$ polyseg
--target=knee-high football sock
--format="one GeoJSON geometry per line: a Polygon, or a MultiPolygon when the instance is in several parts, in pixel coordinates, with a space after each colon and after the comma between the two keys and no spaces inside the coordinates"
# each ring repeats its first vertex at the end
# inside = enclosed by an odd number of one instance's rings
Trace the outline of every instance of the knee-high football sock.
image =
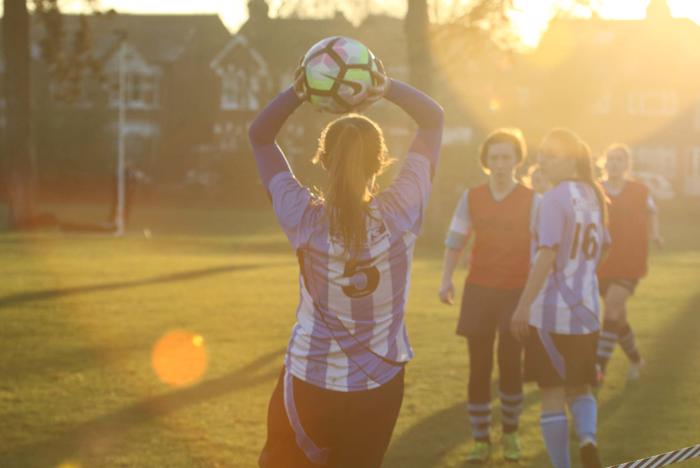
{"type": "Polygon", "coordinates": [[[597,350],[597,361],[602,370],[604,371],[610,359],[618,339],[618,323],[614,321],[604,320],[603,327],[600,333],[597,350]]]}
{"type": "Polygon", "coordinates": [[[472,435],[475,440],[480,441],[488,442],[490,439],[491,411],[491,403],[485,403],[481,404],[475,403],[468,403],[468,409],[470,421],[472,429],[472,435]]]}
{"type": "Polygon", "coordinates": [[[570,468],[571,464],[569,450],[568,420],[565,412],[556,412],[552,413],[541,413],[540,422],[542,433],[550,460],[554,468],[570,468]]]}
{"type": "Polygon", "coordinates": [[[573,416],[576,430],[581,446],[587,443],[596,443],[597,407],[597,402],[591,393],[574,398],[570,403],[570,409],[573,416]]]}
{"type": "Polygon", "coordinates": [[[512,395],[501,392],[500,396],[502,417],[503,433],[512,433],[517,431],[519,424],[519,420],[523,405],[523,397],[522,393],[512,395]]]}

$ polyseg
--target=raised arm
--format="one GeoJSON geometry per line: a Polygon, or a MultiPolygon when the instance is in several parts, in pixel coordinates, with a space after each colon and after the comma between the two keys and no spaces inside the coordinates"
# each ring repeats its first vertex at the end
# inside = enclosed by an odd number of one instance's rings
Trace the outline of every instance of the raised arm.
{"type": "Polygon", "coordinates": [[[437,165],[440,151],[444,114],[440,105],[427,95],[408,85],[396,80],[390,80],[388,89],[384,95],[386,99],[399,106],[417,122],[418,128],[407,155],[395,180],[378,198],[386,216],[396,229],[411,232],[418,236],[421,227],[431,188],[431,181],[437,165]]]}
{"type": "Polygon", "coordinates": [[[440,150],[444,120],[444,112],[441,106],[433,99],[424,93],[400,81],[391,79],[385,98],[400,107],[411,116],[418,126],[416,134],[408,152],[417,153],[429,159],[433,172],[437,164],[440,150]]]}
{"type": "Polygon", "coordinates": [[[268,192],[273,208],[281,226],[293,247],[297,248],[303,240],[302,229],[302,222],[311,198],[309,191],[302,187],[294,177],[282,151],[275,141],[277,135],[288,117],[298,108],[302,101],[293,87],[289,87],[272,100],[261,112],[252,123],[249,129],[249,137],[260,175],[263,183],[268,192]]]}
{"type": "Polygon", "coordinates": [[[291,86],[275,97],[260,113],[251,124],[248,134],[260,176],[265,187],[269,189],[269,184],[272,178],[277,174],[284,171],[291,171],[282,150],[275,141],[278,133],[287,119],[302,103],[291,86]]]}

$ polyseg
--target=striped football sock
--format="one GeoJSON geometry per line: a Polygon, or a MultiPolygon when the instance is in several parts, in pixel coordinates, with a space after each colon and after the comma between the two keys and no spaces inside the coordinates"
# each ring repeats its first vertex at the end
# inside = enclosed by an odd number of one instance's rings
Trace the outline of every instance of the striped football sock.
{"type": "Polygon", "coordinates": [[[568,420],[565,412],[555,412],[551,413],[543,413],[540,417],[540,422],[542,433],[550,460],[554,468],[571,468],[571,463],[569,449],[568,420]]]}
{"type": "Polygon", "coordinates": [[[605,320],[603,324],[603,328],[599,337],[597,351],[597,361],[603,371],[604,370],[610,359],[618,339],[618,334],[617,332],[618,326],[617,322],[605,320]]]}
{"type": "Polygon", "coordinates": [[[635,336],[633,331],[627,322],[618,330],[618,332],[620,345],[623,350],[631,362],[635,363],[639,363],[641,359],[641,356],[636,346],[635,336]]]}
{"type": "Polygon", "coordinates": [[[501,391],[500,395],[503,431],[505,433],[512,433],[517,431],[519,424],[519,419],[522,412],[523,404],[523,393],[513,394],[507,394],[501,391]]]}
{"type": "Polygon", "coordinates": [[[488,442],[490,439],[491,411],[491,403],[468,403],[468,407],[469,417],[472,429],[473,438],[478,441],[488,442]]]}

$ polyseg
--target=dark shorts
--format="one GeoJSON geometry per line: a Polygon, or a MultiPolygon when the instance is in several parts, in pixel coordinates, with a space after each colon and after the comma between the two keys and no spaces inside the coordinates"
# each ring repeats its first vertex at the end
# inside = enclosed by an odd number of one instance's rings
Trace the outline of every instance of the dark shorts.
{"type": "Polygon", "coordinates": [[[549,333],[544,338],[548,343],[544,344],[538,328],[531,327],[526,344],[524,372],[524,381],[535,381],[542,388],[564,386],[569,387],[596,384],[596,356],[598,337],[598,332],[584,335],[568,335],[549,333]]]}
{"type": "Polygon", "coordinates": [[[356,392],[340,392],[323,389],[292,377],[294,398],[299,423],[308,437],[318,448],[327,449],[328,457],[325,465],[312,463],[298,446],[295,433],[290,424],[284,402],[284,383],[285,373],[283,369],[269,404],[267,426],[267,439],[259,459],[259,467],[264,468],[309,468],[323,466],[338,468],[376,468],[380,467],[398,416],[403,397],[404,373],[403,369],[389,382],[376,389],[356,392]]]}
{"type": "Polygon", "coordinates": [[[599,279],[599,289],[601,297],[605,297],[610,286],[614,284],[620,286],[629,291],[630,295],[633,295],[639,282],[639,278],[605,278],[603,279],[599,279]]]}
{"type": "Polygon", "coordinates": [[[492,334],[498,329],[505,331],[509,330],[511,317],[517,306],[522,291],[493,288],[467,283],[464,288],[461,306],[461,310],[456,332],[458,335],[467,337],[471,335],[487,335],[492,334]]]}

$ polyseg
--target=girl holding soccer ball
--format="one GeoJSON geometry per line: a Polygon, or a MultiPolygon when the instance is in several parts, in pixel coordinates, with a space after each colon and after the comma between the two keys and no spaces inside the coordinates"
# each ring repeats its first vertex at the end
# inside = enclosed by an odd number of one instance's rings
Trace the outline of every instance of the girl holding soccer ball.
{"type": "Polygon", "coordinates": [[[596,384],[596,352],[598,333],[600,329],[600,309],[596,271],[599,262],[610,241],[607,229],[607,197],[595,178],[589,147],[577,136],[569,130],[555,129],[546,136],[540,148],[539,162],[543,172],[554,186],[543,195],[533,229],[536,256],[511,324],[513,334],[526,344],[525,379],[537,381],[541,394],[541,430],[552,465],[556,468],[571,467],[566,407],[568,402],[579,440],[582,466],[586,468],[602,467],[598,453],[596,435],[597,403],[591,392],[591,386],[596,384]]]}
{"type": "Polygon", "coordinates": [[[376,123],[359,113],[342,116],[333,121],[322,131],[315,159],[328,173],[328,185],[322,197],[314,195],[296,180],[275,138],[288,117],[307,99],[303,70],[298,70],[296,82],[266,106],[251,125],[249,135],[262,180],[282,228],[297,253],[299,264],[300,301],[286,354],[285,363],[269,405],[267,440],[259,460],[260,466],[285,468],[323,466],[357,468],[379,467],[391,437],[403,397],[404,367],[413,354],[405,329],[404,316],[414,246],[422,223],[441,144],[443,110],[433,99],[408,85],[384,76],[381,65],[373,73],[376,83],[358,107],[383,98],[397,105],[416,121],[418,128],[398,176],[388,188],[379,192],[375,178],[388,164],[382,131],[376,123]]]}

